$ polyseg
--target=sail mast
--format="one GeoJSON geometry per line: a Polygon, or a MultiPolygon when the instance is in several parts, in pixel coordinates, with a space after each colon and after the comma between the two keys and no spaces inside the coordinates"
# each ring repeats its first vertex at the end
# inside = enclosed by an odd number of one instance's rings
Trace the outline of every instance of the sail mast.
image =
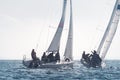
{"type": "Polygon", "coordinates": [[[72,18],[73,20],[72,15],[72,1],[70,0],[70,15],[69,28],[68,37],[65,51],[64,55],[65,59],[68,58],[71,60],[73,60],[73,56],[72,58],[73,54],[72,56],[73,49],[72,46],[73,48],[73,23],[72,18]]]}
{"type": "Polygon", "coordinates": [[[59,24],[56,32],[54,36],[48,49],[47,48],[47,52],[54,51],[58,51],[60,49],[58,49],[60,45],[60,41],[62,32],[63,30],[65,18],[66,8],[67,0],[64,0],[63,3],[63,7],[62,16],[59,24]]]}
{"type": "Polygon", "coordinates": [[[101,54],[101,58],[104,59],[106,55],[111,43],[112,43],[112,40],[116,32],[117,26],[119,21],[120,13],[120,0],[117,0],[114,8],[112,14],[111,18],[105,32],[103,37],[97,50],[97,53],[100,54],[101,54]]]}

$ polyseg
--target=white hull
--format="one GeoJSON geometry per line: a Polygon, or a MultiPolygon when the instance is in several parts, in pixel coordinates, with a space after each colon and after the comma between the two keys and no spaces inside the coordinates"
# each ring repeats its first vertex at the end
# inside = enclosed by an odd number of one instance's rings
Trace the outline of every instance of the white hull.
{"type": "MultiPolygon", "coordinates": [[[[69,67],[73,67],[73,61],[69,62],[62,62],[62,61],[58,63],[47,63],[39,65],[37,68],[56,68],[69,67]]],[[[23,60],[23,65],[27,67],[28,69],[31,62],[31,60],[23,60]]]]}
{"type": "Polygon", "coordinates": [[[39,67],[44,68],[55,68],[68,67],[73,67],[73,62],[61,62],[59,63],[49,63],[43,64],[39,67]]]}

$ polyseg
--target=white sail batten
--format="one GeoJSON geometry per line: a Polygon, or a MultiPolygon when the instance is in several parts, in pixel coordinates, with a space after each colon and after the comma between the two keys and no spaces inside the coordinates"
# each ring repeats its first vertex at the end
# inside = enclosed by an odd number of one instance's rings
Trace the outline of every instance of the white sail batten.
{"type": "Polygon", "coordinates": [[[64,25],[65,17],[66,10],[67,0],[64,0],[63,5],[63,10],[61,19],[56,32],[54,36],[48,49],[47,52],[56,51],[60,50],[59,49],[61,36],[63,29],[64,25]]]}
{"type": "Polygon", "coordinates": [[[70,15],[69,28],[68,37],[65,51],[64,55],[65,59],[67,58],[71,60],[73,60],[73,56],[72,58],[73,55],[72,53],[73,51],[73,47],[72,49],[73,43],[73,23],[72,18],[73,20],[72,15],[72,1],[70,0],[70,15]]]}
{"type": "Polygon", "coordinates": [[[111,18],[105,32],[103,37],[97,50],[97,53],[100,54],[101,54],[101,59],[104,59],[111,44],[114,36],[116,32],[119,20],[120,16],[120,0],[117,0],[114,7],[111,18]]]}

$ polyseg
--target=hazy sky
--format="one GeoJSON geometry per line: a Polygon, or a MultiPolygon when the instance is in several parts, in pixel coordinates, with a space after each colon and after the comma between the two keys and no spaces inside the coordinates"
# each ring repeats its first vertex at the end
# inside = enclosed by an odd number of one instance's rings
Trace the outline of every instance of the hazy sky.
{"type": "MultiPolygon", "coordinates": [[[[64,0],[0,0],[0,59],[22,59],[23,55],[25,54],[29,59],[32,48],[36,48],[36,44],[38,43],[37,54],[40,57],[42,54],[42,52],[46,51],[53,36],[60,20],[62,11],[63,1],[64,0]]],[[[74,38],[73,53],[74,59],[80,59],[82,54],[83,50],[89,52],[92,50],[97,48],[108,23],[114,6],[116,0],[72,0],[73,4],[73,18],[74,38]]],[[[110,48],[106,56],[106,59],[120,59],[120,25],[119,23],[117,31],[110,48]]],[[[68,29],[69,10],[68,10],[67,10],[65,28],[63,32],[62,44],[60,45],[62,46],[60,51],[63,55],[66,37],[66,36],[68,29]]],[[[69,8],[69,4],[68,5],[67,9],[70,9],[69,8]]]]}

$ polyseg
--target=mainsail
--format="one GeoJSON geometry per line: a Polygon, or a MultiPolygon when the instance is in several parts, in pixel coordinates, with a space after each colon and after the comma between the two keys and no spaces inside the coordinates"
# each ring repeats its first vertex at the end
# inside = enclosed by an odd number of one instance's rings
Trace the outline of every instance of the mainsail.
{"type": "Polygon", "coordinates": [[[114,36],[116,32],[119,20],[120,16],[120,0],[117,0],[114,7],[111,18],[105,32],[103,37],[97,50],[97,53],[100,54],[102,59],[104,59],[111,44],[114,36]]]}
{"type": "Polygon", "coordinates": [[[67,58],[71,60],[73,60],[72,54],[73,48],[72,50],[73,42],[73,27],[72,14],[72,1],[70,0],[70,17],[69,26],[69,30],[67,42],[65,51],[64,55],[65,59],[67,58]]]}
{"type": "Polygon", "coordinates": [[[48,52],[54,51],[58,51],[59,49],[61,36],[63,29],[65,18],[66,8],[67,0],[64,0],[63,5],[63,10],[61,19],[56,32],[49,47],[47,51],[48,52]]]}

